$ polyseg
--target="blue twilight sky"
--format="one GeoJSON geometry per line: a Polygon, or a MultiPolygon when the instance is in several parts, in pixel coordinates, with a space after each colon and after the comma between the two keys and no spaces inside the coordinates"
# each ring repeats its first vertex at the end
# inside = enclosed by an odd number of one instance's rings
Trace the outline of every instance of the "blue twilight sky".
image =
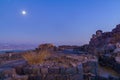
{"type": "Polygon", "coordinates": [[[37,44],[46,42],[50,43],[61,44],[70,44],[79,45],[88,43],[90,39],[92,34],[95,33],[96,30],[101,29],[104,31],[111,31],[115,26],[116,25],[120,23],[120,0],[0,0],[0,42],[17,43],[26,43],[37,44]],[[28,14],[24,15],[21,13],[24,9],[27,13],[28,14]]]}

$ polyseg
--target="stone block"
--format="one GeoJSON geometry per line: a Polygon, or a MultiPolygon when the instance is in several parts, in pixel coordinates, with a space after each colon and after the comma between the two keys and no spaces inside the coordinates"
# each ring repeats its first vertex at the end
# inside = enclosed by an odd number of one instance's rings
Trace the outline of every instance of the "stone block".
{"type": "Polygon", "coordinates": [[[74,75],[70,76],[70,80],[84,80],[83,77],[83,75],[79,74],[74,75]]]}
{"type": "Polygon", "coordinates": [[[32,67],[27,67],[23,68],[23,73],[26,74],[40,74],[40,68],[37,66],[30,66],[32,67]]]}
{"type": "Polygon", "coordinates": [[[32,67],[27,67],[23,68],[23,73],[26,75],[32,74],[32,67]]]}
{"type": "Polygon", "coordinates": [[[98,63],[95,61],[89,61],[85,63],[83,63],[83,69],[85,73],[91,73],[95,75],[96,77],[98,74],[98,63]]]}
{"type": "Polygon", "coordinates": [[[23,65],[18,65],[14,67],[16,71],[17,74],[21,75],[25,74],[23,72],[23,67],[24,69],[23,65]]]}
{"type": "Polygon", "coordinates": [[[14,77],[14,80],[28,80],[28,76],[27,75],[21,76],[18,75],[14,77]]]}
{"type": "Polygon", "coordinates": [[[82,64],[81,64],[77,66],[77,73],[79,74],[83,74],[83,68],[82,64]]]}
{"type": "Polygon", "coordinates": [[[41,74],[48,74],[48,68],[41,68],[40,71],[41,74]]]}
{"type": "Polygon", "coordinates": [[[63,76],[66,72],[66,68],[65,67],[61,67],[60,70],[60,74],[63,74],[63,76]]]}
{"type": "Polygon", "coordinates": [[[6,78],[4,79],[0,79],[1,80],[14,80],[11,78],[6,78]]]}
{"type": "Polygon", "coordinates": [[[44,79],[45,80],[56,80],[56,79],[55,75],[49,75],[51,74],[47,75],[44,79]]]}
{"type": "Polygon", "coordinates": [[[15,69],[11,68],[3,68],[5,69],[0,69],[0,78],[4,78],[13,77],[16,75],[15,69]]]}
{"type": "Polygon", "coordinates": [[[76,67],[72,67],[70,68],[66,68],[66,69],[65,73],[68,74],[76,74],[77,72],[77,68],[76,67]]]}
{"type": "Polygon", "coordinates": [[[49,68],[48,71],[49,74],[59,74],[60,72],[60,68],[58,67],[52,67],[54,68],[49,68]]]}
{"type": "Polygon", "coordinates": [[[40,68],[37,66],[33,66],[32,70],[32,74],[40,74],[40,68]]]}
{"type": "Polygon", "coordinates": [[[56,80],[69,80],[69,77],[65,75],[57,75],[56,78],[56,80]]]}
{"type": "Polygon", "coordinates": [[[28,79],[29,80],[45,80],[41,78],[43,77],[40,75],[30,75],[28,79]]]}

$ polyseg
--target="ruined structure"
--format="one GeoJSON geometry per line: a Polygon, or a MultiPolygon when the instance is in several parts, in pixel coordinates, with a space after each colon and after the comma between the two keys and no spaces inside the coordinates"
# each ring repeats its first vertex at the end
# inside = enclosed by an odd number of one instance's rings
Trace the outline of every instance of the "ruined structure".
{"type": "Polygon", "coordinates": [[[97,80],[98,76],[98,63],[95,57],[91,55],[78,55],[80,56],[72,54],[71,55],[67,54],[56,54],[54,55],[53,55],[47,59],[45,63],[38,65],[29,65],[25,62],[27,61],[22,60],[18,60],[11,62],[6,63],[8,64],[4,64],[0,66],[0,80],[86,80],[90,79],[97,80]]]}
{"type": "Polygon", "coordinates": [[[98,30],[97,29],[96,34],[93,34],[91,39],[90,40],[89,44],[88,45],[84,45],[80,47],[75,49],[76,50],[87,52],[93,55],[96,55],[98,57],[99,61],[98,61],[100,65],[110,67],[108,68],[114,69],[119,75],[120,73],[120,55],[119,57],[120,51],[120,24],[118,25],[110,32],[103,32],[102,30],[98,30]]]}
{"type": "Polygon", "coordinates": [[[98,64],[102,65],[100,66],[105,66],[110,67],[110,68],[115,70],[119,75],[120,73],[120,35],[120,25],[117,25],[115,29],[114,29],[110,32],[104,32],[101,30],[96,31],[96,34],[93,34],[91,39],[88,45],[84,45],[80,47],[78,46],[67,46],[65,45],[57,47],[62,51],[54,51],[56,49],[58,49],[52,44],[42,44],[35,50],[30,52],[39,53],[39,51],[44,50],[53,51],[58,54],[51,54],[51,56],[43,60],[45,61],[45,62],[41,64],[34,65],[30,65],[22,58],[21,54],[17,55],[16,54],[8,55],[10,54],[0,55],[0,59],[4,59],[5,62],[3,63],[1,62],[0,64],[0,80],[120,80],[120,78],[115,78],[109,77],[108,79],[103,77],[99,76],[98,69],[98,64]],[[67,54],[63,53],[64,51],[64,49],[71,49],[83,51],[87,52],[89,54],[81,54],[77,55],[73,54],[67,54]],[[98,61],[97,59],[95,56],[95,54],[98,58],[98,61]]]}
{"type": "Polygon", "coordinates": [[[100,30],[96,31],[96,35],[93,35],[89,43],[88,53],[89,51],[89,53],[97,55],[99,58],[99,62],[101,65],[109,67],[113,69],[120,74],[120,56],[118,56],[118,55],[120,51],[120,24],[115,27],[117,28],[115,28],[110,32],[103,32],[100,30]]]}

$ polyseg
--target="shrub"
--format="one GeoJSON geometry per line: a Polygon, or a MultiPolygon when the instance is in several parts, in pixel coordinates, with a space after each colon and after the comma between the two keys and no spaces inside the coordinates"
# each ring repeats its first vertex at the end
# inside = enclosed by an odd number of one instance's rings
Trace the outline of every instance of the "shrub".
{"type": "Polygon", "coordinates": [[[31,52],[27,52],[27,53],[23,55],[23,58],[29,63],[27,64],[33,65],[38,64],[42,64],[49,55],[50,57],[50,53],[46,50],[47,51],[40,51],[39,53],[31,52]]]}

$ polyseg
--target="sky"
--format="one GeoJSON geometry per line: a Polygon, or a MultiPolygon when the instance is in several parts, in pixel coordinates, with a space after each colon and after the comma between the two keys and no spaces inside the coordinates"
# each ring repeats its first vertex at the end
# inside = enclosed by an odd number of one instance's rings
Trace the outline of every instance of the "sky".
{"type": "Polygon", "coordinates": [[[32,44],[51,43],[53,43],[59,45],[65,44],[74,45],[80,45],[89,43],[92,34],[93,34],[99,29],[103,30],[103,32],[110,31],[118,24],[120,23],[120,0],[0,0],[0,43],[6,42],[9,43],[15,43],[22,44],[20,43],[32,44]],[[21,13],[25,10],[25,14],[21,13]]]}

